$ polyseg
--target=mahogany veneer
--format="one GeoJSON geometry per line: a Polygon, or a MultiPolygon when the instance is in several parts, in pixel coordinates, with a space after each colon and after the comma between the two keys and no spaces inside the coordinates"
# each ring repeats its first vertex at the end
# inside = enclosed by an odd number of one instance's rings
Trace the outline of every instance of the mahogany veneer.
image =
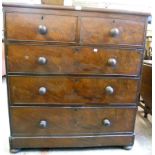
{"type": "Polygon", "coordinates": [[[134,128],[137,105],[139,101],[139,94],[143,55],[145,43],[145,38],[147,19],[148,13],[134,12],[104,9],[84,8],[77,10],[73,7],[69,7],[46,5],[31,5],[3,3],[4,17],[4,27],[7,76],[8,99],[11,135],[10,136],[10,148],[11,152],[15,152],[19,149],[26,148],[46,148],[83,147],[123,146],[127,149],[131,148],[134,142],[134,128]]]}

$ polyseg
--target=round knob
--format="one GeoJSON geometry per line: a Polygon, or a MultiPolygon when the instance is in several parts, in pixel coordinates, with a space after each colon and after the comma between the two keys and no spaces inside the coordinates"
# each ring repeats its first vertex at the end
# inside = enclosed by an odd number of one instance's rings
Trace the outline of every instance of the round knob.
{"type": "Polygon", "coordinates": [[[95,47],[93,50],[94,53],[97,53],[98,51],[97,47],[96,49],[95,47]]]}
{"type": "Polygon", "coordinates": [[[40,87],[39,90],[39,94],[42,95],[46,94],[47,90],[45,87],[40,87]]]}
{"type": "Polygon", "coordinates": [[[110,120],[106,119],[104,119],[103,122],[102,122],[105,127],[107,127],[111,126],[111,124],[110,120]]]}
{"type": "Polygon", "coordinates": [[[41,120],[39,124],[40,127],[42,128],[46,128],[48,124],[46,120],[41,120]]]}
{"type": "Polygon", "coordinates": [[[47,29],[46,26],[42,25],[39,25],[38,28],[40,34],[46,34],[47,33],[47,29]]]}
{"type": "Polygon", "coordinates": [[[116,66],[117,62],[118,61],[114,58],[109,58],[108,60],[108,64],[111,66],[116,66]]]}
{"type": "Polygon", "coordinates": [[[38,63],[41,65],[43,65],[47,63],[47,59],[44,57],[39,57],[38,59],[38,63]]]}
{"type": "Polygon", "coordinates": [[[105,89],[106,93],[109,94],[113,94],[114,93],[114,89],[110,86],[107,86],[105,89]]]}
{"type": "Polygon", "coordinates": [[[110,35],[113,37],[120,35],[118,34],[120,33],[118,28],[112,28],[110,31],[110,35]]]}

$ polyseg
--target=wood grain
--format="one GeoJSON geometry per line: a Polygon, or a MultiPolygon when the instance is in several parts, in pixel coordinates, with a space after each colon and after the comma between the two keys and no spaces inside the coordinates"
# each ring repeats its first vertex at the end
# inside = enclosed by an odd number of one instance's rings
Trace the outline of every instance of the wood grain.
{"type": "Polygon", "coordinates": [[[21,13],[17,13],[13,12],[15,13],[6,13],[6,24],[7,38],[9,39],[24,40],[28,40],[51,41],[70,42],[75,42],[76,32],[76,26],[77,18],[73,16],[61,16],[37,14],[21,13]],[[43,35],[38,32],[38,26],[40,25],[45,25],[47,28],[47,34],[45,34],[43,35]]]}
{"type": "Polygon", "coordinates": [[[142,51],[137,50],[133,49],[119,49],[95,47],[87,47],[73,46],[69,47],[61,46],[42,46],[22,45],[8,45],[8,54],[7,58],[8,62],[8,72],[16,72],[20,73],[24,72],[29,73],[40,73],[45,74],[43,73],[54,74],[88,74],[95,75],[99,74],[106,75],[125,75],[136,76],[140,74],[141,65],[140,64],[142,57],[142,51]],[[38,62],[39,57],[44,57],[47,59],[47,63],[44,65],[40,65],[38,62]],[[107,63],[110,58],[114,58],[117,62],[116,66],[112,66],[107,63]],[[93,52],[96,50],[98,52],[93,52]]]}
{"type": "Polygon", "coordinates": [[[26,76],[28,77],[20,76],[14,76],[8,78],[10,87],[9,91],[10,93],[11,104],[29,104],[27,105],[35,104],[39,104],[46,105],[44,104],[59,105],[93,105],[101,104],[99,105],[121,104],[123,105],[128,104],[135,104],[136,100],[138,85],[138,80],[134,79],[110,78],[93,78],[71,77],[47,77],[49,76],[44,77],[26,76]],[[108,85],[114,88],[114,93],[110,95],[106,93],[105,89],[108,85]],[[43,95],[39,95],[39,88],[44,86],[47,90],[47,93],[43,95]]]}
{"type": "Polygon", "coordinates": [[[145,23],[143,22],[139,22],[130,20],[112,19],[100,18],[82,17],[81,20],[80,42],[83,44],[131,44],[129,45],[134,44],[140,45],[144,44],[144,35],[145,23]],[[113,28],[117,28],[119,31],[119,35],[115,37],[112,37],[110,34],[110,30],[113,28]]]}
{"type": "Polygon", "coordinates": [[[102,45],[106,44],[135,45],[140,45],[140,46],[144,45],[144,34],[145,24],[143,21],[125,20],[117,19],[113,18],[109,19],[108,18],[88,17],[83,17],[79,14],[72,16],[66,15],[46,15],[42,14],[16,13],[6,13],[6,26],[7,36],[6,34],[7,39],[23,40],[28,41],[42,41],[61,42],[65,42],[76,43],[80,42],[81,45],[90,44],[102,45]],[[43,35],[38,32],[38,25],[44,25],[48,28],[47,34],[43,35]],[[119,28],[120,34],[116,37],[110,37],[110,30],[113,28],[119,28]],[[80,40],[76,40],[78,31],[80,34],[80,40]],[[81,23],[78,30],[76,26],[77,22],[81,23]],[[79,16],[81,18],[76,18],[79,16]]]}
{"type": "Polygon", "coordinates": [[[82,8],[82,10],[77,10],[73,7],[68,7],[45,5],[3,4],[4,16],[4,40],[6,48],[8,96],[11,134],[10,141],[10,149],[23,148],[86,147],[119,146],[132,146],[134,142],[134,129],[136,110],[138,101],[142,60],[145,44],[145,40],[147,20],[148,13],[144,13],[107,9],[82,8]],[[39,57],[45,57],[47,60],[47,64],[41,65],[37,62],[39,57]],[[41,25],[48,29],[46,34],[40,34],[38,27],[41,25]],[[117,62],[115,66],[108,65],[109,58],[116,59],[117,62]],[[110,31],[114,28],[119,32],[116,36],[110,35],[110,31]],[[105,118],[111,122],[110,126],[102,125],[105,118]],[[48,124],[44,128],[39,125],[41,120],[48,124]],[[107,86],[114,93],[108,94],[106,90],[107,86]],[[44,93],[38,91],[42,86],[44,93]]]}
{"type": "Polygon", "coordinates": [[[133,132],[133,126],[135,119],[134,119],[136,111],[136,109],[132,108],[105,108],[101,107],[97,108],[62,108],[64,107],[59,108],[41,107],[43,108],[35,107],[14,107],[10,109],[12,129],[12,135],[15,136],[41,136],[64,135],[85,135],[97,133],[100,134],[108,134],[118,132],[133,132]],[[39,124],[41,120],[43,120],[47,121],[47,127],[43,128],[39,124]],[[108,119],[110,121],[111,125],[106,127],[103,123],[104,119],[108,119]]]}

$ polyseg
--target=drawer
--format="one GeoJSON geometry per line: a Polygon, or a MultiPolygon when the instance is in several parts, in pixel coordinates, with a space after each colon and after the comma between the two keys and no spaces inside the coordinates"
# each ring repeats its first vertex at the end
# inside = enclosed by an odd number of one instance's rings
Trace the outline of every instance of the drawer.
{"type": "Polygon", "coordinates": [[[144,41],[145,23],[143,22],[138,21],[115,19],[109,18],[82,17],[81,20],[80,39],[81,44],[112,44],[131,45],[144,45],[144,41]]]}
{"type": "Polygon", "coordinates": [[[20,40],[25,40],[23,41],[32,40],[45,41],[64,42],[75,42],[76,26],[77,18],[72,16],[51,15],[34,14],[24,13],[16,13],[10,12],[12,13],[6,13],[6,29],[7,33],[6,35],[7,39],[20,40]]]}
{"type": "Polygon", "coordinates": [[[10,86],[9,90],[10,94],[11,104],[29,104],[27,105],[35,104],[39,104],[46,105],[44,104],[63,105],[93,105],[112,104],[110,105],[117,104],[135,104],[137,101],[138,80],[136,79],[115,78],[109,77],[105,78],[97,77],[96,78],[90,77],[82,77],[60,76],[51,76],[53,77],[47,76],[42,77],[32,76],[13,76],[8,78],[9,86],[10,86]]]}
{"type": "Polygon", "coordinates": [[[73,135],[84,134],[84,135],[93,133],[103,134],[123,132],[133,132],[133,127],[135,119],[136,109],[132,108],[105,108],[101,107],[97,108],[91,108],[93,107],[87,108],[82,107],[77,108],[63,107],[59,108],[43,107],[14,107],[10,109],[11,120],[12,128],[12,136],[36,136],[65,135],[73,135]]]}
{"type": "Polygon", "coordinates": [[[61,46],[62,47],[56,46],[44,46],[22,45],[8,45],[8,54],[7,58],[8,62],[8,72],[18,72],[37,73],[60,74],[92,74],[115,75],[125,75],[136,76],[140,74],[141,67],[142,51],[137,50],[133,49],[121,49],[117,48],[115,49],[111,48],[87,47],[79,47],[75,46],[73,47],[67,46],[69,47],[61,46]]]}

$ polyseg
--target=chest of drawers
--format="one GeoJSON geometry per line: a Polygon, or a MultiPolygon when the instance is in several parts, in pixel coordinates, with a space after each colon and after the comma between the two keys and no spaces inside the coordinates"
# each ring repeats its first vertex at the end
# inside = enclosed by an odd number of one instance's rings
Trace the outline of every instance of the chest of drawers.
{"type": "Polygon", "coordinates": [[[47,148],[82,147],[122,146],[129,149],[134,144],[134,128],[137,105],[139,98],[139,92],[142,66],[143,54],[145,42],[145,34],[148,14],[135,12],[126,12],[113,10],[87,9],[77,10],[72,7],[57,7],[45,5],[27,5],[3,4],[4,16],[6,60],[7,74],[8,98],[8,102],[10,121],[10,148],[12,152],[22,148],[47,148]]]}

